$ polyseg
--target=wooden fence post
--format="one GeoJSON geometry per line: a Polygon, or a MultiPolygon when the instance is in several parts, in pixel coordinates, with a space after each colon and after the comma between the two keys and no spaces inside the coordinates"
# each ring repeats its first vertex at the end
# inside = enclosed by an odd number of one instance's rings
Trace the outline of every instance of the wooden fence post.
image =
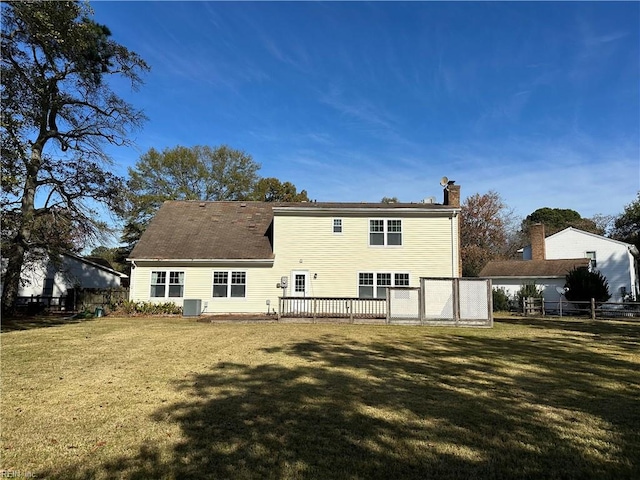
{"type": "Polygon", "coordinates": [[[591,318],[593,320],[595,320],[596,316],[595,298],[591,298],[590,302],[591,318]]]}

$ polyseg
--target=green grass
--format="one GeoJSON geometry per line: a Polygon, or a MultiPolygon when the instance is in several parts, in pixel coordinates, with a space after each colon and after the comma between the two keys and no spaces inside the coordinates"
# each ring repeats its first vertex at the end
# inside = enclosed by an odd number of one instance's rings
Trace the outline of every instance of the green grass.
{"type": "Polygon", "coordinates": [[[2,333],[1,471],[33,474],[39,478],[163,478],[384,479],[407,478],[511,478],[604,479],[640,478],[640,324],[620,321],[497,319],[494,329],[468,329],[307,324],[210,324],[179,318],[103,318],[2,333]]]}

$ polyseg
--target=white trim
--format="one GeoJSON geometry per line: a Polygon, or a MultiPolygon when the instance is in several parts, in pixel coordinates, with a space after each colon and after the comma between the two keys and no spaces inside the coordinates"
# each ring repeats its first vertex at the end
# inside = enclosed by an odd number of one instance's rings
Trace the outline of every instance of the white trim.
{"type": "Polygon", "coordinates": [[[294,214],[298,213],[313,214],[331,214],[335,216],[343,215],[347,213],[357,213],[370,215],[374,212],[378,212],[384,215],[399,215],[416,214],[421,215],[428,214],[448,216],[460,212],[461,208],[444,207],[435,205],[430,208],[418,207],[407,207],[387,208],[365,207],[316,207],[311,204],[307,207],[301,206],[290,206],[292,207],[281,206],[272,208],[274,214],[294,214]]]}
{"type": "Polygon", "coordinates": [[[248,297],[248,280],[249,278],[248,271],[243,269],[217,269],[213,268],[211,273],[210,294],[211,297],[214,302],[225,301],[223,300],[236,302],[241,301],[246,301],[248,297]],[[214,283],[215,272],[227,273],[227,296],[223,297],[216,297],[213,295],[214,283]],[[233,273],[244,273],[245,277],[245,284],[244,282],[245,289],[244,296],[238,297],[231,296],[232,278],[233,273]]]}
{"type": "MultiPolygon", "coordinates": [[[[357,272],[356,285],[356,298],[361,298],[359,294],[360,287],[361,285],[359,281],[361,274],[373,274],[373,278],[374,282],[372,286],[374,295],[372,298],[384,298],[376,296],[378,286],[377,282],[377,276],[380,274],[387,274],[391,275],[391,285],[387,286],[390,287],[396,287],[395,280],[395,275],[399,274],[408,275],[408,285],[402,285],[402,287],[411,287],[411,273],[408,271],[400,271],[378,270],[360,270],[357,272]]],[[[361,286],[367,286],[366,284],[361,286]]],[[[386,287],[386,285],[382,287],[386,287]]]]}
{"type": "Polygon", "coordinates": [[[127,258],[126,260],[130,262],[156,262],[161,263],[183,265],[186,263],[200,263],[220,265],[248,264],[263,264],[272,266],[275,260],[274,258],[268,259],[173,259],[151,258],[127,258]]]}
{"type": "Polygon", "coordinates": [[[186,287],[187,275],[184,269],[180,270],[171,268],[157,268],[149,271],[148,293],[148,297],[150,301],[156,299],[166,299],[169,301],[175,301],[179,299],[185,299],[184,295],[186,287]],[[166,272],[164,287],[165,285],[165,295],[161,297],[159,296],[151,296],[151,285],[161,285],[159,284],[152,284],[152,277],[154,272],[166,272]],[[182,296],[177,297],[169,296],[170,278],[170,273],[183,273],[182,296]]]}
{"type": "Polygon", "coordinates": [[[402,248],[404,245],[404,227],[402,218],[388,217],[369,217],[367,223],[367,239],[368,247],[373,248],[402,248]],[[384,243],[381,245],[371,245],[371,233],[382,233],[384,243]],[[388,245],[388,237],[389,233],[400,233],[400,237],[401,243],[397,245],[388,245]],[[371,232],[371,221],[383,221],[383,232],[371,232]],[[389,232],[388,227],[388,221],[400,221],[400,232],[389,232]]]}
{"type": "Polygon", "coordinates": [[[333,235],[343,235],[344,231],[344,225],[343,218],[339,217],[333,217],[332,220],[332,231],[333,235]],[[338,232],[335,231],[336,225],[335,221],[339,221],[340,231],[338,232]]]}
{"type": "Polygon", "coordinates": [[[300,298],[308,297],[310,292],[310,275],[309,270],[291,270],[290,287],[290,291],[289,296],[296,297],[302,297],[300,298]],[[297,295],[295,288],[295,275],[305,275],[305,288],[304,295],[297,295]]]}

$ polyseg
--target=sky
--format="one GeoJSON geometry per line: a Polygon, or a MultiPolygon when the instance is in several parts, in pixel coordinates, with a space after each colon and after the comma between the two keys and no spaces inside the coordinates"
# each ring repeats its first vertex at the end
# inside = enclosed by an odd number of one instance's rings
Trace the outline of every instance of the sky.
{"type": "Polygon", "coordinates": [[[117,92],[146,114],[149,120],[133,135],[136,147],[110,149],[116,172],[124,175],[149,148],[224,144],[250,154],[261,166],[259,175],[292,182],[316,201],[377,202],[386,196],[413,203],[432,196],[442,203],[442,176],[461,184],[462,197],[496,191],[516,216],[523,217],[542,207],[575,209],[584,217],[620,214],[640,190],[640,2],[200,2],[149,1],[137,2],[92,1],[96,21],[109,26],[114,40],[139,54],[152,67],[137,93],[124,84],[114,83],[117,92]]]}

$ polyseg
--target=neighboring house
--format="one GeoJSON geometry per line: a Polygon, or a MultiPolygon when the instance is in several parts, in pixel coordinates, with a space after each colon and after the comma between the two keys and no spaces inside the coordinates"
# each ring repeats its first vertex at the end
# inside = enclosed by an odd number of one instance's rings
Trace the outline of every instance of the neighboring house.
{"type": "Polygon", "coordinates": [[[69,288],[113,288],[125,286],[128,279],[127,275],[116,271],[101,259],[91,258],[84,258],[70,253],[62,254],[61,262],[58,266],[51,261],[42,261],[31,267],[23,269],[22,284],[19,291],[19,297],[29,297],[33,296],[56,297],[65,296],[69,288]]]}
{"type": "Polygon", "coordinates": [[[588,268],[590,260],[586,258],[581,259],[551,260],[518,260],[496,261],[489,262],[482,270],[479,275],[480,277],[491,278],[493,288],[503,289],[512,299],[524,284],[534,284],[542,289],[545,302],[559,302],[560,296],[556,288],[564,288],[566,274],[574,268],[588,268]]]}
{"type": "MultiPolygon", "coordinates": [[[[637,299],[640,288],[638,272],[638,261],[640,257],[640,253],[634,245],[570,227],[545,238],[544,248],[546,259],[589,258],[591,270],[597,270],[607,279],[612,302],[621,302],[625,296],[630,295],[637,299]]],[[[523,259],[527,260],[532,258],[532,246],[528,246],[523,249],[523,259]]]]}
{"type": "MultiPolygon", "coordinates": [[[[563,265],[560,261],[575,261],[577,266],[581,261],[592,270],[597,270],[607,279],[612,302],[620,302],[628,295],[638,298],[639,287],[638,266],[639,253],[636,246],[570,227],[545,238],[543,224],[538,224],[531,227],[531,244],[522,250],[523,260],[510,263],[500,262],[491,262],[480,272],[480,276],[490,277],[495,287],[503,287],[509,293],[519,290],[513,286],[519,278],[524,283],[535,283],[542,286],[564,286],[562,271],[572,269],[570,262],[563,265]],[[555,272],[556,277],[548,276],[548,272],[555,272]],[[558,262],[556,267],[552,262],[558,262]]],[[[545,299],[558,302],[558,295],[554,288],[545,288],[545,299]]]]}
{"type": "Polygon", "coordinates": [[[288,203],[169,201],[163,204],[130,255],[131,269],[130,299],[135,301],[172,302],[182,306],[184,299],[201,300],[204,313],[257,313],[277,310],[279,296],[384,298],[388,286],[419,286],[421,277],[460,277],[459,232],[460,186],[450,184],[445,191],[445,204],[423,203],[288,203]]]}

